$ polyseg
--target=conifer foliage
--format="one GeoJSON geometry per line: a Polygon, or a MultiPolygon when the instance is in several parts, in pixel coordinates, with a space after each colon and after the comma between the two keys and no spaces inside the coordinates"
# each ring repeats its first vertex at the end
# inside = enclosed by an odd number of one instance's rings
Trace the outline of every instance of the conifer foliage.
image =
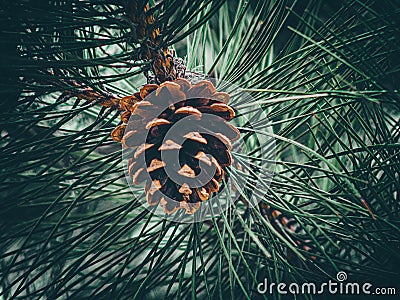
{"type": "Polygon", "coordinates": [[[259,282],[328,282],[341,270],[351,282],[370,282],[375,286],[398,286],[400,259],[400,142],[400,98],[398,86],[400,67],[400,7],[398,1],[380,0],[329,1],[165,0],[156,1],[128,0],[16,0],[2,2],[0,9],[1,37],[0,63],[1,123],[0,146],[0,298],[9,299],[272,299],[278,297],[257,292],[259,282]],[[171,217],[178,214],[195,216],[230,179],[234,187],[225,191],[238,199],[225,207],[222,202],[212,202],[221,208],[219,215],[199,222],[174,222],[171,217]],[[206,114],[215,117],[207,130],[197,128],[180,134],[187,141],[181,145],[161,140],[165,132],[184,116],[199,122],[206,114]],[[187,181],[175,183],[162,171],[172,165],[159,155],[161,150],[179,153],[182,164],[171,169],[187,181]],[[202,184],[193,186],[191,180],[198,175],[200,166],[215,170],[202,184]],[[237,87],[228,93],[223,90],[222,82],[229,82],[237,87]],[[121,155],[127,149],[133,151],[124,166],[121,155]],[[165,218],[153,212],[158,205],[162,207],[165,218]],[[245,145],[246,151],[232,146],[236,141],[245,145]],[[273,159],[264,158],[263,152],[273,153],[273,159]],[[148,118],[161,105],[165,108],[148,118]],[[140,130],[150,133],[144,138],[140,130]]]}

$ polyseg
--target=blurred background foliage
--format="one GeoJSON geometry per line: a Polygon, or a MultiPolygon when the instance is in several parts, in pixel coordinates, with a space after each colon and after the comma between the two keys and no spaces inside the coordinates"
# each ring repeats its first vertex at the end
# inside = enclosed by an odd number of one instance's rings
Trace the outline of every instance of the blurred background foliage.
{"type": "MultiPolygon", "coordinates": [[[[119,122],[119,112],[88,101],[80,100],[65,91],[77,91],[76,81],[106,95],[129,96],[147,82],[143,72],[149,71],[151,62],[139,59],[141,41],[135,33],[136,23],[128,16],[130,1],[114,0],[56,0],[40,1],[1,1],[1,59],[0,214],[0,293],[2,298],[95,299],[225,298],[240,299],[271,298],[257,293],[257,284],[267,278],[269,282],[328,281],[340,270],[348,273],[349,280],[398,287],[400,260],[399,138],[400,6],[398,0],[326,1],[163,0],[149,3],[155,18],[154,28],[161,28],[161,47],[171,47],[186,64],[188,73],[212,76],[235,84],[252,95],[254,101],[239,105],[238,114],[258,103],[269,120],[254,120],[266,128],[260,133],[275,138],[276,156],[273,180],[259,207],[248,207],[245,200],[237,202],[219,217],[202,223],[178,224],[157,217],[142,207],[127,185],[120,159],[120,146],[111,140],[110,133],[119,122]]],[[[257,152],[266,145],[254,143],[251,158],[257,161],[257,152]]],[[[253,130],[245,125],[241,129],[243,139],[253,135],[253,130]]],[[[270,163],[262,161],[261,170],[270,163]]]]}

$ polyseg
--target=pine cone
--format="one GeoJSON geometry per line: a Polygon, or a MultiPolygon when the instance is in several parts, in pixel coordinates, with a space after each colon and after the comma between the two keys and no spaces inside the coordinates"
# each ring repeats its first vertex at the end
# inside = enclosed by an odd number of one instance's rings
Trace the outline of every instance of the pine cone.
{"type": "Polygon", "coordinates": [[[135,185],[145,182],[145,191],[148,204],[153,207],[159,203],[167,214],[171,214],[179,209],[185,209],[186,213],[192,214],[200,207],[200,203],[209,199],[212,193],[219,191],[221,183],[226,174],[226,168],[233,163],[230,151],[232,147],[231,142],[239,138],[240,134],[238,130],[228,123],[235,115],[233,109],[227,105],[230,99],[229,93],[217,92],[212,83],[204,80],[192,86],[187,80],[180,78],[174,81],[168,81],[159,85],[153,84],[147,84],[139,92],[132,96],[123,98],[120,103],[121,107],[126,110],[121,116],[121,120],[125,123],[117,127],[112,133],[113,139],[122,143],[123,147],[133,151],[128,163],[129,173],[135,185]]]}
{"type": "Polygon", "coordinates": [[[154,74],[154,77],[147,74],[148,82],[156,82],[158,83],[177,78],[180,72],[177,65],[178,61],[174,58],[174,51],[167,47],[160,47],[161,39],[160,28],[154,25],[156,20],[153,14],[153,9],[151,9],[147,1],[138,1],[134,0],[127,3],[127,10],[131,20],[136,26],[136,38],[138,42],[141,42],[141,48],[139,52],[139,59],[144,60],[152,60],[152,70],[154,74]]]}
{"type": "MultiPolygon", "coordinates": [[[[287,239],[290,236],[300,249],[314,254],[318,252],[313,241],[308,238],[308,234],[302,227],[295,219],[280,211],[271,207],[271,206],[260,201],[259,206],[263,215],[267,217],[271,223],[273,227],[287,239]],[[282,229],[284,229],[287,234],[283,233],[282,229]]],[[[291,260],[296,258],[295,254],[291,252],[287,259],[291,260]]],[[[309,256],[314,262],[317,259],[315,255],[309,256]]]]}

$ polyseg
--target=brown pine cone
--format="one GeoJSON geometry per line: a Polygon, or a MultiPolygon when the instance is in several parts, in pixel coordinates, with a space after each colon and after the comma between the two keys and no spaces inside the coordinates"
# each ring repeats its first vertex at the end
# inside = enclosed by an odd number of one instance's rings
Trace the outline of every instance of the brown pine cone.
{"type": "Polygon", "coordinates": [[[135,185],[145,182],[145,191],[148,204],[153,207],[159,203],[167,214],[171,214],[179,209],[185,209],[187,214],[192,214],[200,207],[200,203],[209,199],[212,193],[219,191],[221,183],[226,174],[226,168],[233,163],[230,151],[232,147],[231,142],[239,138],[240,134],[236,128],[228,123],[235,115],[233,109],[227,104],[230,99],[229,93],[217,92],[212,83],[205,80],[192,85],[186,80],[180,78],[174,81],[168,81],[159,85],[153,84],[147,84],[139,92],[132,96],[123,98],[120,103],[121,107],[126,110],[121,116],[121,120],[125,123],[117,127],[111,134],[114,140],[121,142],[124,148],[133,150],[128,163],[129,173],[135,185]]]}
{"type": "MultiPolygon", "coordinates": [[[[307,238],[308,234],[302,227],[294,218],[287,215],[278,210],[273,208],[269,205],[263,202],[260,202],[259,205],[262,214],[268,218],[272,225],[276,230],[282,234],[282,228],[288,233],[299,248],[310,253],[314,253],[318,252],[315,247],[313,241],[307,238]]],[[[317,256],[313,255],[309,257],[315,261],[317,256]]],[[[294,259],[294,253],[290,253],[290,259],[294,259]]],[[[283,234],[284,238],[288,238],[288,235],[283,234]]]]}

